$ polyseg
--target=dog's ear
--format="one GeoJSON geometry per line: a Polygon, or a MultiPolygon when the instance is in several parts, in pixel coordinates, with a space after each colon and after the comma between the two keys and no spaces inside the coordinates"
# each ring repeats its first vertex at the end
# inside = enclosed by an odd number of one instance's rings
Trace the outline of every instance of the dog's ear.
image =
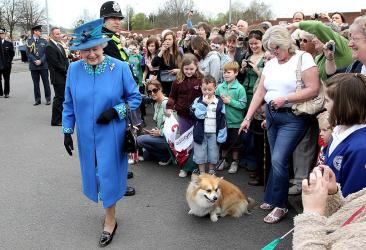
{"type": "Polygon", "coordinates": [[[220,177],[220,179],[224,179],[224,177],[220,177]]]}
{"type": "Polygon", "coordinates": [[[192,173],[191,178],[191,183],[195,185],[199,185],[200,179],[199,175],[192,173]]]}

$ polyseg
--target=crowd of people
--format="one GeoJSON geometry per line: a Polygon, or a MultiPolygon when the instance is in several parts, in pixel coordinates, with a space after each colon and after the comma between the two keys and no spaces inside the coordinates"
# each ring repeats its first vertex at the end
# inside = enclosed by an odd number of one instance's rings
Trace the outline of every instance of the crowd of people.
{"type": "MultiPolygon", "coordinates": [[[[207,22],[192,23],[193,12],[187,13],[187,21],[177,33],[167,29],[160,34],[145,37],[135,34],[125,35],[121,30],[122,12],[117,2],[107,1],[100,9],[100,19],[84,24],[76,29],[73,38],[64,40],[59,28],[51,28],[48,40],[42,38],[42,27],[37,25],[32,28],[32,35],[24,42],[26,56],[34,85],[35,106],[41,104],[40,77],[43,83],[46,105],[51,104],[51,92],[48,77],[49,72],[54,91],[51,126],[62,126],[66,151],[71,155],[74,149],[72,136],[76,125],[84,195],[96,202],[102,201],[106,214],[103,232],[99,244],[104,247],[111,242],[117,227],[115,212],[116,202],[125,195],[135,195],[135,189],[127,186],[126,180],[134,175],[127,171],[128,163],[133,164],[137,159],[121,153],[124,146],[124,134],[129,126],[125,118],[130,114],[132,126],[137,130],[138,159],[156,161],[160,165],[169,165],[175,160],[164,137],[164,120],[172,115],[177,118],[181,135],[193,127],[193,161],[197,166],[193,174],[207,173],[216,175],[225,170],[235,175],[249,153],[255,160],[255,169],[251,169],[249,185],[265,186],[263,202],[258,208],[269,211],[263,222],[271,224],[280,222],[288,213],[287,196],[302,194],[304,213],[295,217],[294,249],[311,249],[314,245],[335,246],[341,249],[351,236],[350,226],[365,227],[365,209],[358,213],[355,220],[352,216],[358,206],[365,208],[366,164],[366,16],[359,16],[349,26],[341,12],[314,15],[312,20],[305,20],[303,12],[295,12],[292,23],[285,25],[273,25],[268,21],[249,26],[245,20],[239,20],[236,25],[210,26],[207,22]],[[153,103],[153,121],[147,121],[147,106],[153,103]],[[145,125],[153,123],[155,128],[147,129],[145,125]],[[343,224],[349,217],[353,218],[347,226],[343,224]],[[347,237],[337,238],[344,230],[347,237]]],[[[3,42],[1,48],[0,73],[4,76],[5,88],[0,94],[9,97],[9,81],[6,63],[13,58],[3,42]]],[[[360,234],[352,239],[352,246],[365,243],[360,234]]],[[[191,173],[180,168],[178,176],[183,178],[191,173]]],[[[0,30],[2,40],[4,31],[0,30]]]]}

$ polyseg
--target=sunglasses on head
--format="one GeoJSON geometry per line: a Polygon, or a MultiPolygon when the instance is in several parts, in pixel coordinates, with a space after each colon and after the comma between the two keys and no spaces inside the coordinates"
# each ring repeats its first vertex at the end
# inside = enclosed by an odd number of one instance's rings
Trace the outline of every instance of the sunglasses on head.
{"type": "Polygon", "coordinates": [[[300,37],[299,41],[305,43],[309,42],[308,41],[307,39],[301,39],[300,37]]]}
{"type": "Polygon", "coordinates": [[[155,94],[160,90],[156,88],[155,88],[151,90],[147,90],[147,94],[150,95],[153,93],[155,94]]]}

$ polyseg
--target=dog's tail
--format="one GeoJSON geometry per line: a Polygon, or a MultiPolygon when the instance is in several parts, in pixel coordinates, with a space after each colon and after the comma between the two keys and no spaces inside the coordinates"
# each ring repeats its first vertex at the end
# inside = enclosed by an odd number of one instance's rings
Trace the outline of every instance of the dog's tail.
{"type": "Polygon", "coordinates": [[[256,204],[256,202],[253,198],[249,197],[247,197],[248,203],[248,209],[249,211],[255,208],[256,204]]]}

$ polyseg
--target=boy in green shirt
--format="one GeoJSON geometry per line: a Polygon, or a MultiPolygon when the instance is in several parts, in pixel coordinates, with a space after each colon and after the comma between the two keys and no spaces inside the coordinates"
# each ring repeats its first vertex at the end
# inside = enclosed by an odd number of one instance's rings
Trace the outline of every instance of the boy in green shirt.
{"type": "Polygon", "coordinates": [[[233,160],[228,171],[230,173],[236,173],[238,168],[239,156],[239,150],[242,145],[242,143],[239,137],[238,133],[240,125],[244,118],[244,111],[246,107],[247,101],[246,93],[244,87],[238,82],[236,78],[238,74],[239,68],[239,64],[234,61],[225,64],[223,68],[224,72],[223,76],[225,81],[217,87],[216,94],[221,97],[225,105],[225,112],[227,123],[228,132],[227,133],[227,138],[226,142],[222,146],[222,157],[224,158],[223,162],[219,165],[218,170],[222,170],[229,165],[227,159],[228,150],[231,149],[232,155],[233,160]]]}

